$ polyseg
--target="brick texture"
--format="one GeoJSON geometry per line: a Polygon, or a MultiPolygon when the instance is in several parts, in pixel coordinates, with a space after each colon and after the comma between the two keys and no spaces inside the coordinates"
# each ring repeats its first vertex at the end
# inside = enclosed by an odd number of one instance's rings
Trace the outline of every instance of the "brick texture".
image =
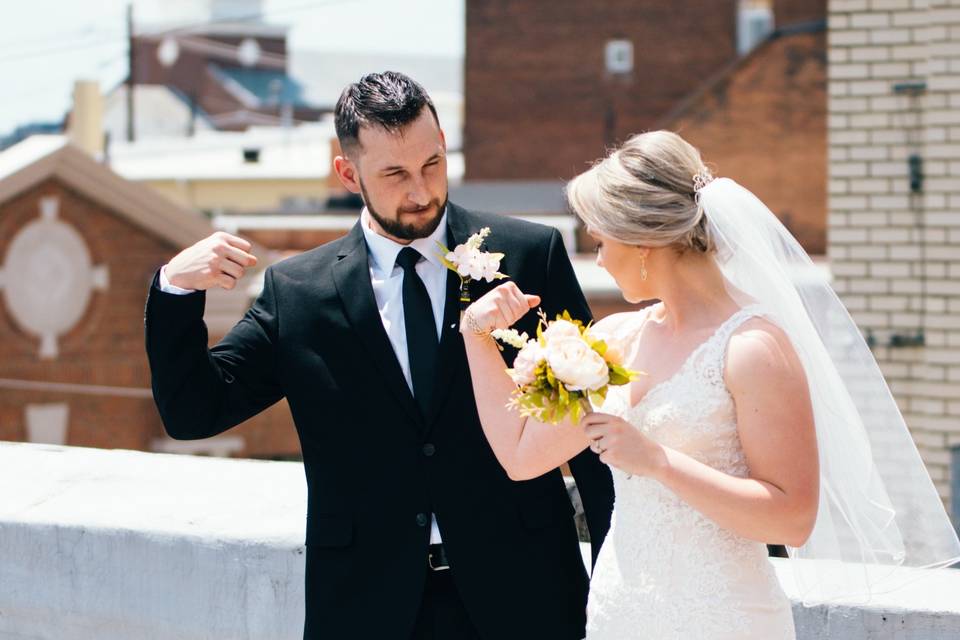
{"type": "Polygon", "coordinates": [[[631,134],[657,128],[677,130],[697,146],[719,174],[735,178],[765,200],[811,253],[824,254],[826,233],[826,37],[813,25],[826,17],[825,1],[792,0],[775,3],[775,22],[786,34],[766,43],[742,60],[734,52],[736,2],[707,3],[685,0],[679,4],[617,1],[594,5],[566,0],[559,2],[467,2],[465,158],[467,180],[567,179],[631,134]],[[609,39],[627,38],[634,43],[635,68],[631,75],[619,77],[605,73],[604,46],[609,39]],[[803,23],[809,28],[805,33],[788,29],[803,23]]]}
{"type": "Polygon", "coordinates": [[[601,5],[573,0],[530,0],[522,3],[503,0],[467,0],[466,5],[465,106],[464,148],[467,180],[492,179],[568,179],[585,168],[588,162],[605,154],[605,149],[633,133],[649,129],[702,83],[735,58],[735,0],[682,0],[671,4],[649,0],[609,0],[601,5]],[[624,38],[634,42],[634,72],[624,77],[610,77],[605,70],[604,53],[606,41],[624,38]]]}
{"type": "Polygon", "coordinates": [[[826,250],[826,110],[826,38],[824,32],[789,34],[760,45],[725,78],[702,94],[678,117],[666,124],[700,149],[705,159],[719,175],[733,178],[757,194],[779,217],[810,254],[823,254],[826,250]]]}
{"type": "Polygon", "coordinates": [[[956,106],[960,104],[960,14],[956,3],[943,0],[917,0],[898,2],[834,2],[829,3],[830,42],[829,61],[830,103],[829,133],[829,252],[836,288],[863,330],[876,341],[875,353],[943,500],[950,500],[950,447],[960,444],[960,389],[960,379],[955,374],[960,358],[956,347],[960,344],[960,289],[954,277],[960,272],[954,232],[960,218],[960,182],[953,177],[960,166],[960,145],[956,145],[956,106]],[[922,192],[912,193],[907,159],[913,155],[922,158],[925,177],[922,192]],[[923,335],[924,345],[902,347],[902,338],[923,335]],[[913,82],[917,92],[896,91],[894,86],[913,82]]]}
{"type": "MultiPolygon", "coordinates": [[[[109,209],[52,178],[0,206],[0,263],[17,231],[38,216],[39,199],[52,195],[60,199],[59,217],[79,231],[89,249],[94,264],[105,264],[109,270],[109,287],[104,291],[95,291],[84,314],[75,327],[59,340],[59,354],[55,360],[39,359],[39,341],[16,324],[0,295],[0,378],[32,381],[150,389],[150,378],[143,340],[143,314],[147,289],[155,271],[180,249],[141,229],[109,209]]],[[[152,440],[163,435],[163,428],[152,399],[42,391],[23,391],[0,388],[0,440],[26,440],[25,406],[32,403],[65,403],[69,405],[68,445],[151,450],[152,440]]],[[[269,457],[294,455],[300,451],[287,407],[282,403],[234,430],[246,440],[243,455],[269,457]]],[[[223,336],[211,335],[211,345],[223,336]]]]}

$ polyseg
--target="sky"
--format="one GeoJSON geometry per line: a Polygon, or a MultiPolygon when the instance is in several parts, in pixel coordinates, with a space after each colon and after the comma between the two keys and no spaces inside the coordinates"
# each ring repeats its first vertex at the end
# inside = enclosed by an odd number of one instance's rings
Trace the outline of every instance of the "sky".
{"type": "MultiPolygon", "coordinates": [[[[75,79],[97,79],[105,91],[126,77],[126,0],[0,0],[5,15],[17,15],[15,20],[0,20],[0,137],[19,125],[34,121],[59,121],[68,108],[75,79]]],[[[290,25],[288,46],[294,50],[338,51],[449,56],[462,56],[464,47],[464,0],[262,0],[267,22],[290,25]]],[[[133,0],[137,28],[173,18],[194,22],[208,18],[210,0],[133,0]]],[[[243,5],[257,0],[232,0],[243,5]]]]}

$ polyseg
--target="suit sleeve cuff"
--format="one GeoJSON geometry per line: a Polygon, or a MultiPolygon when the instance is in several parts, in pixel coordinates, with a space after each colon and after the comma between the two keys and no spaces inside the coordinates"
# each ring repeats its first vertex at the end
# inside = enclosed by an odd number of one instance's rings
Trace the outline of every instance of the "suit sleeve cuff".
{"type": "Polygon", "coordinates": [[[165,273],[166,265],[160,268],[159,279],[159,287],[162,292],[178,295],[184,295],[193,293],[197,290],[181,288],[171,284],[170,283],[165,273]]]}

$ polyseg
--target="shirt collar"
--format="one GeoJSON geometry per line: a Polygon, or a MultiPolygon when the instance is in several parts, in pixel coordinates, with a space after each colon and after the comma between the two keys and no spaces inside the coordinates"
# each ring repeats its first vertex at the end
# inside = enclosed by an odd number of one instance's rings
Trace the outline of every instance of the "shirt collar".
{"type": "Polygon", "coordinates": [[[391,239],[378,234],[370,227],[371,217],[366,207],[361,211],[360,224],[368,249],[369,254],[376,269],[388,277],[392,273],[399,252],[406,246],[414,248],[427,260],[437,266],[444,267],[440,257],[440,249],[437,242],[446,244],[446,222],[447,208],[443,213],[439,224],[430,236],[413,240],[408,246],[398,243],[391,239]]]}

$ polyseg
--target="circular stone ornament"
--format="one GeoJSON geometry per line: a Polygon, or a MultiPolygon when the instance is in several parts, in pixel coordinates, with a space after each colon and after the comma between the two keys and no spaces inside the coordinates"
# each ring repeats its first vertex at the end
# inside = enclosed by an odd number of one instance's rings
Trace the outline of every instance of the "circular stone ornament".
{"type": "Polygon", "coordinates": [[[107,271],[105,266],[93,267],[88,248],[79,232],[72,226],[58,219],[56,205],[48,198],[41,201],[41,217],[23,227],[15,236],[9,245],[0,279],[4,300],[11,315],[22,329],[41,338],[41,358],[55,358],[58,352],[57,339],[72,329],[83,316],[95,289],[107,289],[107,271]]]}

